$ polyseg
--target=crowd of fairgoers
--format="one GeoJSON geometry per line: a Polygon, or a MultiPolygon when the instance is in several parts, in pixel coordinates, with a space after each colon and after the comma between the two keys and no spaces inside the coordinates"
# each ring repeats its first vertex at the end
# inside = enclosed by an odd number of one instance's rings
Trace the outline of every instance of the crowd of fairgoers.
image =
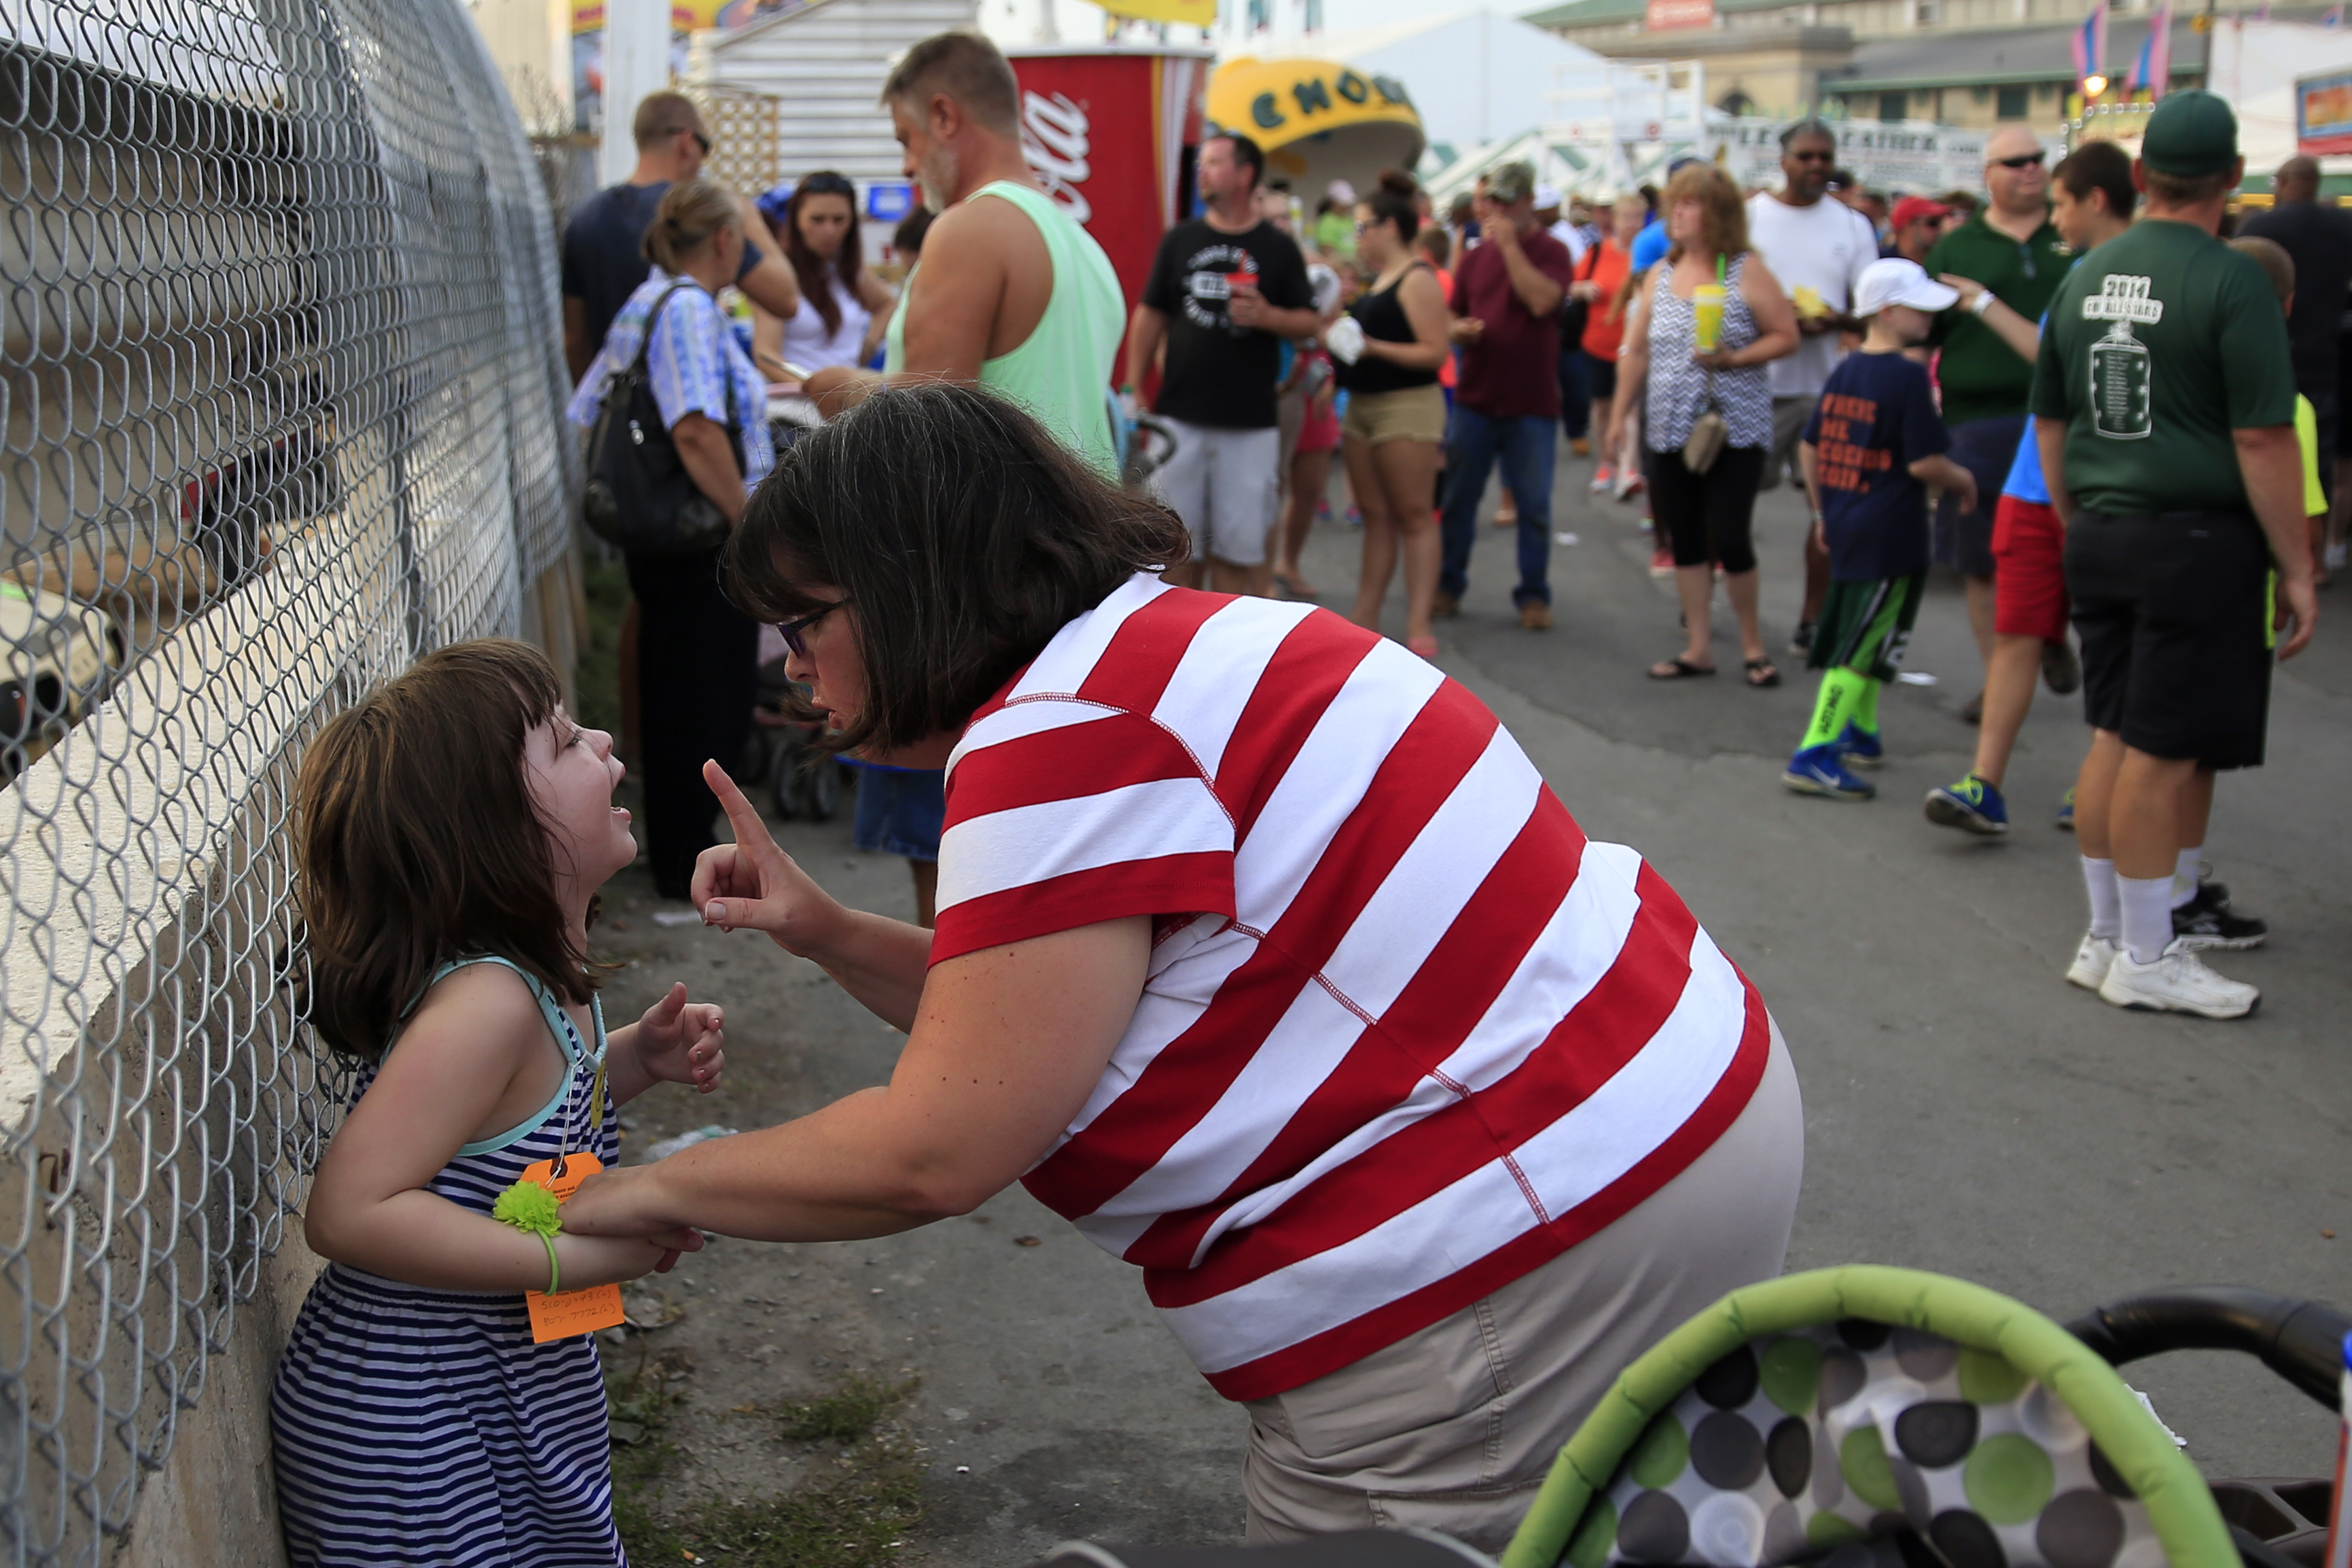
{"type": "Polygon", "coordinates": [[[1684,646],[1647,671],[1661,682],[1716,675],[1709,606],[1719,585],[1735,615],[1744,682],[1777,686],[1784,658],[1822,672],[1816,712],[1781,776],[1788,789],[1842,802],[1874,798],[1879,687],[1896,675],[1931,564],[1960,573],[1984,683],[1962,711],[1980,731],[1972,767],[1923,803],[1930,824],[1987,837],[2011,829],[2003,777],[2038,683],[2085,701],[2094,736],[2078,784],[2053,805],[2059,827],[2079,831],[2092,920],[2070,979],[2118,1005],[2242,1016],[2259,998],[2194,955],[2260,945],[2266,925],[2235,907],[2202,857],[2216,772],[2260,763],[2269,667],[2308,637],[2316,587],[2345,564],[2339,328],[2352,262],[2352,215],[2318,200],[2317,165],[2297,157],[2276,172],[2274,205],[2241,219],[2227,200],[2238,167],[2228,105],[2204,94],[2182,100],[2167,126],[2210,115],[2175,173],[2090,141],[2054,166],[2028,127],[2003,126],[1987,142],[1984,190],[1886,201],[1836,167],[1833,132],[1810,121],[1784,132],[1780,185],[1743,192],[1700,159],[1598,211],[1537,183],[1526,164],[1498,167],[1443,215],[1402,174],[1364,194],[1334,181],[1308,215],[1240,137],[1213,142],[1201,165],[1205,213],[1170,237],[1129,341],[1128,390],[1160,374],[1156,411],[1178,434],[1163,492],[1192,529],[1204,584],[1227,591],[1318,599],[1298,552],[1329,500],[1332,457],[1344,462],[1344,521],[1363,534],[1352,618],[1375,628],[1401,563],[1406,647],[1433,655],[1437,624],[1457,614],[1483,497],[1500,465],[1496,527],[1515,530],[1520,625],[1549,627],[1554,462],[1565,455],[1595,493],[1639,508],[1654,575],[1676,583],[1684,646]],[[2129,349],[2096,343],[2120,317],[2076,264],[2128,234],[2123,257],[2158,239],[2200,240],[2238,291],[2172,309],[2212,333],[2200,405],[2152,408],[2129,349]],[[2105,575],[2090,551],[2108,520],[2228,512],[2242,562],[2208,563],[2190,626],[2150,615],[2147,584],[2105,575]],[[1766,646],[1749,520],[1756,494],[1787,484],[1810,502],[1802,614],[1786,649],[1766,646]],[[2066,371],[2096,363],[2137,388],[2116,433],[2065,399],[2066,371]],[[2238,618],[2263,637],[2220,658],[2206,643],[2238,605],[2212,584],[2271,583],[2280,591],[2238,618]],[[1316,334],[1280,342],[1258,302],[1314,311],[1316,334]],[[2135,439],[2168,411],[2197,437],[2187,447],[2135,439]],[[1265,419],[1234,422],[1267,400],[1240,388],[1271,365],[1276,390],[1265,419]],[[2067,465],[2091,481],[2053,494],[2043,455],[2067,465]],[[2068,530],[2078,507],[2103,525],[2068,530]]]}

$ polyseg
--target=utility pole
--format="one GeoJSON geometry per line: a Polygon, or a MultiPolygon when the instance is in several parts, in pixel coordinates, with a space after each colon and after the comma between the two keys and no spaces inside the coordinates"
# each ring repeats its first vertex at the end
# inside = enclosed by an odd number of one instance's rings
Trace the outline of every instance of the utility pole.
{"type": "Polygon", "coordinates": [[[625,182],[635,171],[638,157],[631,128],[637,104],[645,96],[669,87],[670,0],[607,0],[604,37],[604,77],[598,170],[600,184],[609,185],[625,182]]]}

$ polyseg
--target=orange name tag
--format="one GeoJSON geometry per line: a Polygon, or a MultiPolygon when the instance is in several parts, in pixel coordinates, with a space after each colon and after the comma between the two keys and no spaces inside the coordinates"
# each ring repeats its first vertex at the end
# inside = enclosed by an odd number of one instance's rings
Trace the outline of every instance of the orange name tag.
{"type": "MultiPolygon", "coordinates": [[[[578,1336],[623,1323],[625,1311],[619,1285],[607,1284],[551,1295],[540,1289],[524,1294],[535,1343],[578,1336]]],[[[520,1179],[548,1187],[561,1203],[571,1195],[586,1177],[603,1170],[600,1159],[588,1152],[572,1152],[566,1156],[564,1173],[559,1178],[553,1174],[553,1161],[536,1162],[522,1172],[520,1179]]]]}

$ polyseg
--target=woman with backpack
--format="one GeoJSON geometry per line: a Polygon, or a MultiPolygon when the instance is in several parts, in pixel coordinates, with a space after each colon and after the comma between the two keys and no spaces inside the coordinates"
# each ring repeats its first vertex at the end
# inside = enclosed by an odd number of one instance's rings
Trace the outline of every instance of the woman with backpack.
{"type": "Polygon", "coordinates": [[[763,382],[716,302],[716,294],[734,281],[745,237],[739,205],[722,186],[700,179],[675,185],[664,195],[642,242],[651,273],[622,307],[566,412],[572,423],[600,431],[590,451],[590,523],[622,544],[632,591],[641,607],[637,668],[643,705],[641,746],[646,837],[657,891],[665,899],[684,900],[698,855],[717,841],[713,825],[719,805],[699,775],[705,759],[735,760],[745,748],[756,691],[756,625],[730,605],[719,584],[718,557],[750,493],[772,465],[763,382]]]}

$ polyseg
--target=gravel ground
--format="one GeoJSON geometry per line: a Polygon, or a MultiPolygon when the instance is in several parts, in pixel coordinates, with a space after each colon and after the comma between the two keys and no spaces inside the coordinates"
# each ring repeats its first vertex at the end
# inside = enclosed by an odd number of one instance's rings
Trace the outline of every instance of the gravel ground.
{"type": "MultiPolygon", "coordinates": [[[[872,1242],[792,1246],[720,1240],[671,1274],[630,1290],[633,1314],[648,1321],[681,1312],[667,1328],[607,1337],[605,1364],[621,1378],[646,1363],[681,1368],[662,1437],[679,1450],[662,1476],[656,1508],[674,1514],[706,1498],[758,1501],[834,1479],[857,1459],[841,1447],[780,1441],[769,1414],[858,1376],[918,1384],[888,1425],[919,1452],[926,1514],[908,1541],[907,1561],[988,1568],[1026,1563],[1067,1537],[1172,1544],[1238,1540],[1244,1418],[1200,1379],[1151,1314],[1137,1271],[1102,1253],[1016,1187],[966,1217],[872,1242]]],[[[784,953],[761,936],[656,921],[665,910],[641,866],[608,885],[596,951],[628,966],[605,990],[607,1016],[616,1026],[646,1008],[674,979],[728,1009],[728,1068],[721,1090],[703,1098],[665,1085],[624,1110],[625,1164],[658,1141],[709,1123],[746,1130],[782,1121],[887,1078],[904,1037],[848,999],[814,965],[784,953]]],[[[778,839],[835,894],[856,906],[912,918],[912,891],[904,861],[853,849],[845,807],[832,824],[775,823],[778,839]]]]}

